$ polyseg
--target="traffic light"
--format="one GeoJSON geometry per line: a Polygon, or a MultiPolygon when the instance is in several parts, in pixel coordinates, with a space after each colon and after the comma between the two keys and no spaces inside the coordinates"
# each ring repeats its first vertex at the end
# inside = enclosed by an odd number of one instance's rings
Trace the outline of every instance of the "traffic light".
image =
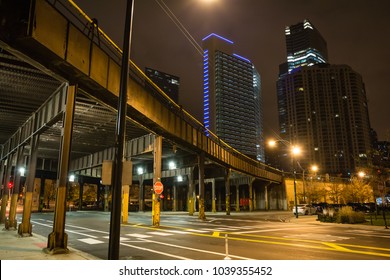
{"type": "Polygon", "coordinates": [[[14,185],[14,184],[11,180],[8,184],[8,189],[12,189],[14,185]]]}

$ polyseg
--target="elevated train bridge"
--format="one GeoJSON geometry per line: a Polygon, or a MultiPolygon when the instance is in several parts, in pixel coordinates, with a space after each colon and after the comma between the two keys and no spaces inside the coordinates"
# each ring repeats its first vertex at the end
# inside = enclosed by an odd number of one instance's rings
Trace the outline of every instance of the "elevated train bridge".
{"type": "MultiPolygon", "coordinates": [[[[16,206],[20,192],[24,192],[23,220],[18,229],[20,235],[31,234],[31,225],[29,221],[32,209],[39,210],[48,180],[54,180],[59,188],[68,188],[75,183],[79,188],[80,196],[72,206],[83,209],[83,185],[97,185],[96,208],[108,210],[108,188],[102,178],[108,170],[104,168],[114,157],[113,151],[119,90],[122,52],[88,16],[67,1],[33,0],[9,0],[0,2],[0,180],[2,187],[1,222],[6,224],[6,228],[16,227],[16,206]],[[75,174],[76,182],[64,181],[71,174],[75,174]],[[27,171],[25,176],[18,171],[20,166],[25,166],[27,171]],[[9,203],[10,209],[6,218],[6,208],[9,203]]],[[[209,131],[183,108],[174,102],[143,73],[134,63],[130,62],[130,75],[128,79],[125,160],[123,178],[127,178],[125,195],[129,201],[125,204],[136,205],[138,210],[148,210],[151,187],[155,181],[160,179],[165,186],[162,210],[187,211],[192,214],[197,210],[224,211],[229,212],[232,205],[239,212],[241,207],[249,210],[274,209],[286,209],[285,192],[282,182],[282,173],[237,151],[209,131]],[[156,166],[160,169],[161,179],[156,177],[156,166]],[[172,160],[176,161],[174,168],[169,164],[172,160]],[[197,197],[200,203],[197,209],[196,203],[197,197]],[[156,160],[162,163],[156,165],[156,160]]],[[[64,208],[66,198],[57,195],[56,208],[64,208]]],[[[65,221],[64,214],[55,214],[57,219],[65,221]]]]}

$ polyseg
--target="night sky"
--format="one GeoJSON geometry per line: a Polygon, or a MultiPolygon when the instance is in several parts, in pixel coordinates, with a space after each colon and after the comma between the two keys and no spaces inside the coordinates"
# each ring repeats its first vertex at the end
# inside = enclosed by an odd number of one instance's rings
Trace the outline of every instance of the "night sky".
{"type": "MultiPolygon", "coordinates": [[[[286,60],[286,53],[284,31],[285,26],[295,24],[307,18],[318,29],[327,42],[329,60],[330,64],[346,64],[362,75],[366,87],[371,125],[378,134],[379,140],[390,140],[390,90],[388,86],[390,76],[388,71],[390,51],[390,0],[382,0],[231,0],[163,0],[200,46],[204,37],[211,33],[216,33],[234,42],[236,53],[252,61],[261,76],[264,114],[264,126],[267,137],[278,133],[278,118],[276,98],[276,84],[279,64],[286,60]]],[[[181,81],[179,103],[199,120],[203,120],[203,100],[202,57],[158,4],[156,0],[135,0],[133,35],[132,39],[131,58],[143,71],[146,66],[180,77],[181,81]]],[[[99,26],[122,48],[122,40],[124,28],[126,0],[74,0],[90,17],[98,19],[99,26]]]]}

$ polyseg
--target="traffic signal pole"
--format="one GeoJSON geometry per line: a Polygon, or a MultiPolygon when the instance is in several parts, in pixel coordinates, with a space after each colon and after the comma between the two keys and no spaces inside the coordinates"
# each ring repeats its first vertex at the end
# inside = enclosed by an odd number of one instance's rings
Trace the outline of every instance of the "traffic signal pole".
{"type": "Polygon", "coordinates": [[[1,207],[0,224],[3,223],[5,223],[6,217],[6,209],[8,205],[9,193],[8,185],[10,181],[9,181],[11,174],[12,168],[13,154],[9,154],[7,158],[7,162],[5,176],[3,190],[2,202],[1,207]]]}
{"type": "MultiPolygon", "coordinates": [[[[162,168],[162,136],[157,136],[156,134],[154,141],[154,152],[153,150],[154,158],[154,164],[153,171],[154,175],[153,180],[153,184],[157,183],[156,182],[161,180],[162,168]]],[[[153,191],[152,198],[152,226],[159,227],[160,223],[160,195],[155,193],[155,191],[153,191]]]]}
{"type": "Polygon", "coordinates": [[[19,146],[16,153],[17,155],[17,163],[14,172],[14,184],[12,190],[11,201],[9,213],[8,218],[5,223],[5,229],[9,230],[10,229],[12,228],[16,230],[17,228],[17,223],[16,214],[19,195],[20,190],[21,186],[21,175],[18,169],[22,166],[24,158],[23,156],[24,148],[23,146],[19,146]]]}

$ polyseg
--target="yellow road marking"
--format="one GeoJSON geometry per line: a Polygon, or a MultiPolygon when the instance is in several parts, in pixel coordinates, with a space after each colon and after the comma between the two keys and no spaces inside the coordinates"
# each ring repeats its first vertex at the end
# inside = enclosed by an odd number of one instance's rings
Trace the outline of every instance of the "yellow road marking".
{"type": "Polygon", "coordinates": [[[217,238],[224,239],[226,234],[228,234],[228,239],[231,240],[259,243],[288,246],[293,247],[298,247],[310,249],[344,252],[360,254],[367,255],[379,256],[383,257],[390,258],[390,254],[370,251],[366,251],[349,249],[347,248],[357,248],[369,250],[384,251],[390,251],[390,249],[386,248],[366,246],[361,245],[347,244],[343,244],[327,242],[312,240],[308,240],[292,238],[278,237],[260,235],[240,234],[229,232],[222,232],[216,231],[211,234],[200,233],[190,232],[191,228],[187,228],[171,226],[166,226],[159,228],[136,224],[132,225],[128,224],[123,224],[123,226],[129,226],[155,230],[168,231],[171,229],[181,230],[185,231],[189,234],[197,236],[217,238]],[[296,241],[306,243],[310,243],[308,244],[304,244],[288,243],[284,241],[296,241]],[[282,241],[261,240],[252,238],[260,238],[269,239],[280,240],[282,241]],[[308,245],[310,244],[315,244],[316,245],[308,245]]]}

